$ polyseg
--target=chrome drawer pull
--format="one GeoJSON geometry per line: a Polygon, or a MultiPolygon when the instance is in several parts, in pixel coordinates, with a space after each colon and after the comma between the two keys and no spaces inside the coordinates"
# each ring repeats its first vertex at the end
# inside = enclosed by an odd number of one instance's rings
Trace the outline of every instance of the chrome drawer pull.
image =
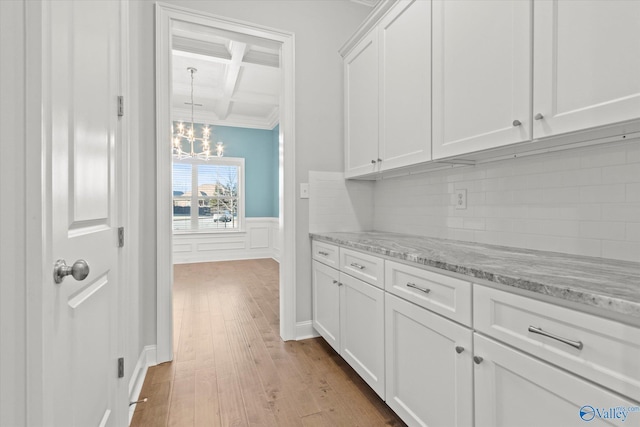
{"type": "Polygon", "coordinates": [[[416,289],[427,294],[431,292],[431,290],[427,288],[422,288],[413,283],[409,282],[405,285],[408,287],[416,289]]]}
{"type": "Polygon", "coordinates": [[[365,269],[365,266],[363,266],[359,264],[355,263],[354,263],[349,264],[353,267],[357,268],[361,270],[365,269]]]}
{"type": "Polygon", "coordinates": [[[540,328],[532,326],[529,326],[528,331],[533,333],[542,335],[556,340],[580,350],[583,348],[583,343],[580,341],[575,341],[571,340],[555,335],[544,330],[540,328]]]}
{"type": "Polygon", "coordinates": [[[321,255],[326,256],[330,255],[329,254],[328,252],[319,251],[318,253],[321,255]]]}

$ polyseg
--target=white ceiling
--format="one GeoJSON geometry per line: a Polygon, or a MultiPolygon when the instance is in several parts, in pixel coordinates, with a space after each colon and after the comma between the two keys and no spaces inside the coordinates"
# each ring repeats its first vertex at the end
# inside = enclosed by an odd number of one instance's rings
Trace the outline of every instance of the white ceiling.
{"type": "Polygon", "coordinates": [[[198,123],[264,129],[272,129],[279,123],[279,107],[281,76],[279,65],[280,44],[269,40],[192,24],[179,24],[173,29],[172,98],[172,111],[174,120],[191,122],[191,75],[187,68],[194,67],[198,70],[194,75],[194,121],[198,123]]]}

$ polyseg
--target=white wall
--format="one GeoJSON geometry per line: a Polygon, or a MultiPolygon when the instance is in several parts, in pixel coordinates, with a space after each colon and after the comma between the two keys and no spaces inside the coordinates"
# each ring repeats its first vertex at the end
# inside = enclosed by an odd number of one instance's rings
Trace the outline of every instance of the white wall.
{"type": "Polygon", "coordinates": [[[278,218],[262,218],[252,217],[245,219],[245,231],[241,232],[217,233],[186,233],[173,235],[173,264],[249,259],[268,258],[280,260],[278,218]]]}
{"type": "MultiPolygon", "coordinates": [[[[26,424],[26,276],[26,192],[25,71],[24,3],[17,2],[0,2],[0,98],[0,126],[2,130],[0,162],[0,270],[2,274],[0,278],[0,426],[17,426],[26,424]]],[[[39,259],[35,258],[36,264],[34,268],[39,268],[39,259]]]]}
{"type": "MultiPolygon", "coordinates": [[[[370,12],[370,8],[347,0],[271,1],[185,1],[171,0],[166,3],[279,29],[295,33],[295,67],[296,184],[306,182],[309,170],[341,171],[343,167],[343,124],[342,63],[338,50],[370,12]]],[[[140,149],[140,204],[142,211],[140,222],[140,249],[143,256],[140,265],[142,323],[144,327],[144,343],[156,343],[155,316],[156,293],[155,284],[155,214],[148,208],[155,205],[155,145],[154,30],[154,13],[153,2],[149,0],[131,1],[130,27],[131,31],[132,84],[138,116],[136,135],[131,139],[140,149]]],[[[297,241],[295,250],[298,256],[296,277],[297,321],[303,322],[311,319],[310,249],[308,235],[308,201],[296,199],[296,225],[297,241]]]]}
{"type": "Polygon", "coordinates": [[[484,164],[380,181],[375,184],[374,226],[376,230],[407,233],[436,237],[633,261],[640,262],[640,139],[620,144],[567,151],[484,164]],[[467,189],[467,210],[455,210],[453,192],[457,189],[467,189]]]}

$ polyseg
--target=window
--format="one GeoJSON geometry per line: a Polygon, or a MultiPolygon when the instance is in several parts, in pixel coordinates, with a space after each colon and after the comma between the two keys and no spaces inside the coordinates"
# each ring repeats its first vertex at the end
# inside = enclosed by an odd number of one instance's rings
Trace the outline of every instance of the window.
{"type": "Polygon", "coordinates": [[[215,158],[206,161],[191,159],[173,160],[173,232],[216,231],[239,231],[243,229],[244,215],[244,159],[240,158],[215,158]]]}

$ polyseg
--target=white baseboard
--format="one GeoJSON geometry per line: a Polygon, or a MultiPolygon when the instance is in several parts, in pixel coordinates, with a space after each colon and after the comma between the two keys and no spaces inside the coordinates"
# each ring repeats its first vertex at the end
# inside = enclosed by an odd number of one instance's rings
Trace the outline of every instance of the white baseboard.
{"type": "Polygon", "coordinates": [[[297,322],[296,327],[296,341],[301,340],[318,337],[320,336],[313,327],[312,321],[306,321],[304,322],[297,322]]]}
{"type": "MultiPolygon", "coordinates": [[[[156,345],[150,345],[144,347],[141,352],[132,374],[129,384],[129,402],[138,401],[148,368],[157,364],[156,359],[156,345]]],[[[137,406],[132,404],[129,408],[129,422],[130,424],[136,407],[137,406]]]]}

